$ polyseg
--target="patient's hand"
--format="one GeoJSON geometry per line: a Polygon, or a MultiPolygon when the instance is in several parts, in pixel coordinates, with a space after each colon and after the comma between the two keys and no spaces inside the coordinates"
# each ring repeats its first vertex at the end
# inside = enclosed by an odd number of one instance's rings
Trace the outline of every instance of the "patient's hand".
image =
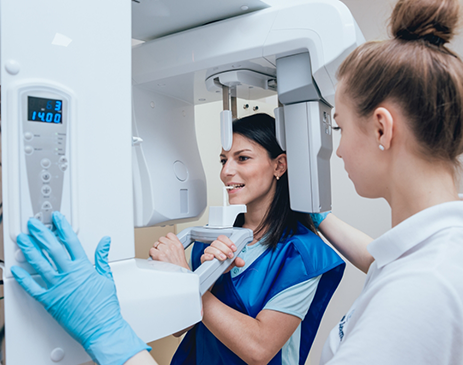
{"type": "Polygon", "coordinates": [[[182,244],[176,235],[172,233],[168,233],[167,235],[158,239],[153,245],[149,252],[151,259],[159,261],[168,262],[176,265],[181,266],[189,270],[190,269],[185,256],[184,248],[182,244]]]}
{"type": "MultiPolygon", "coordinates": [[[[211,245],[206,248],[201,258],[201,263],[217,258],[218,260],[223,261],[229,258],[233,258],[237,249],[234,243],[227,237],[221,234],[217,239],[211,243],[211,245]]],[[[234,267],[244,267],[245,263],[243,259],[238,256],[233,263],[229,266],[225,273],[229,271],[234,267]]]]}

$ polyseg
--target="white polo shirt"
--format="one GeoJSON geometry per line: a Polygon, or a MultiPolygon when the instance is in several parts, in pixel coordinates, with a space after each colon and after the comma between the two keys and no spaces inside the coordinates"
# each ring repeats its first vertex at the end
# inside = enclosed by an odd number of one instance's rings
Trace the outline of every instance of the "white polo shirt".
{"type": "Polygon", "coordinates": [[[331,332],[323,350],[321,364],[416,365],[463,365],[463,202],[457,201],[432,207],[418,213],[398,225],[368,245],[368,250],[375,259],[368,272],[363,290],[349,311],[331,332]]]}

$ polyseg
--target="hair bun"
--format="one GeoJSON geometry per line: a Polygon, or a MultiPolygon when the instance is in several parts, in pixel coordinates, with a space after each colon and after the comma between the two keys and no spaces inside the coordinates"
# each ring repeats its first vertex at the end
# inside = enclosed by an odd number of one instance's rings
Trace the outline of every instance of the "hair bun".
{"type": "Polygon", "coordinates": [[[459,0],[399,0],[394,9],[391,17],[390,26],[392,34],[395,38],[407,40],[416,40],[421,39],[435,45],[440,46],[450,41],[458,24],[460,7],[459,0]]]}

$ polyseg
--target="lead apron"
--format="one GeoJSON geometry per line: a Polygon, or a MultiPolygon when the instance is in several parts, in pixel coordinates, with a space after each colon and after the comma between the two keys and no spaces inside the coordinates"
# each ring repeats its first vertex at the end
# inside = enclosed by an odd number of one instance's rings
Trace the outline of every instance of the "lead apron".
{"type": "MultiPolygon", "coordinates": [[[[301,324],[301,335],[299,359],[299,364],[304,365],[324,312],[343,275],[345,264],[339,256],[316,235],[305,227],[298,224],[298,234],[286,239],[278,244],[275,250],[267,249],[242,273],[233,279],[229,273],[222,275],[213,286],[212,293],[222,302],[232,308],[253,318],[262,310],[270,299],[287,288],[323,274],[308,312],[301,324]]],[[[172,360],[171,365],[184,365],[247,364],[224,345],[201,322],[188,332],[179,347],[172,360]]],[[[192,254],[193,271],[200,265],[200,257],[208,245],[200,242],[195,242],[192,254]]],[[[281,351],[268,363],[272,365],[282,364],[281,351]]]]}

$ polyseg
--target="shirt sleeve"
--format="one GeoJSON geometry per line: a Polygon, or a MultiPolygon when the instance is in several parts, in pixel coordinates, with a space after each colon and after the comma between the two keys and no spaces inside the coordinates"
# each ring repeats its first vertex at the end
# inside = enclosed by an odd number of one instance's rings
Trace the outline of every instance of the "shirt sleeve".
{"type": "Polygon", "coordinates": [[[303,320],[305,317],[309,309],[315,295],[321,276],[320,275],[290,287],[277,294],[269,300],[263,309],[278,311],[295,316],[303,320]]]}

